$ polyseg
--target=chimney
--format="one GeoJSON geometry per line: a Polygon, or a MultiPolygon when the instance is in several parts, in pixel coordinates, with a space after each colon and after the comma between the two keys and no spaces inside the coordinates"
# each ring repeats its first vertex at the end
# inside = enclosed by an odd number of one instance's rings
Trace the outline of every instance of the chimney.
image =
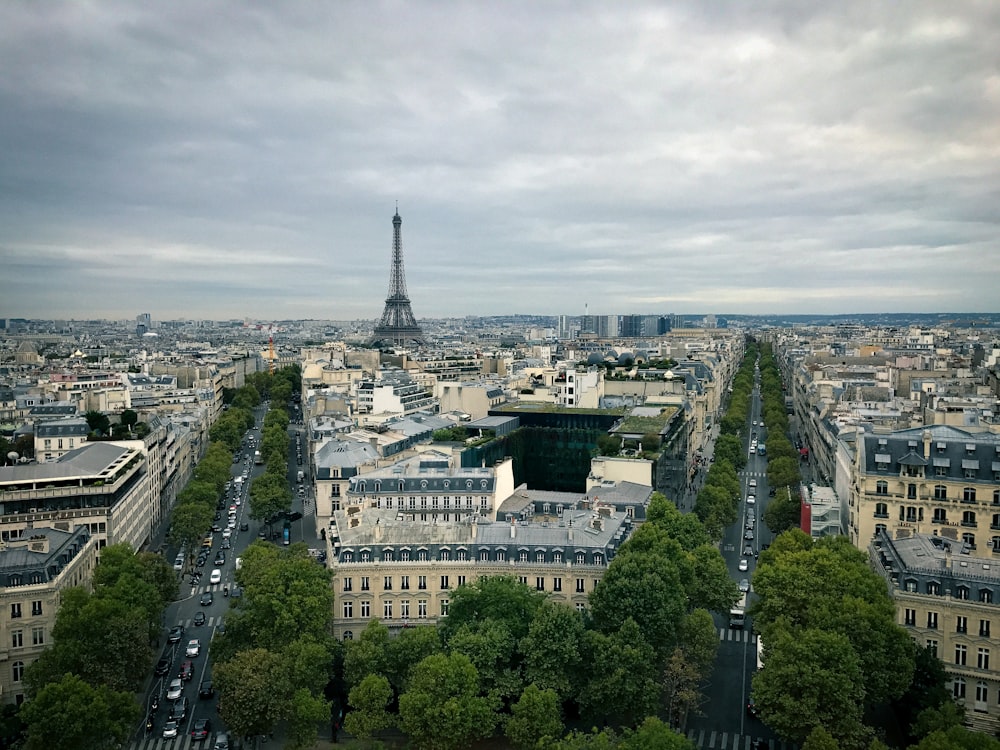
{"type": "Polygon", "coordinates": [[[376,523],[374,529],[374,537],[376,541],[380,542],[383,537],[383,532],[382,528],[380,524],[380,519],[376,519],[376,523]]]}
{"type": "Polygon", "coordinates": [[[568,541],[572,542],[574,538],[573,525],[573,521],[569,519],[568,526],[568,541]]]}
{"type": "Polygon", "coordinates": [[[922,434],[923,446],[923,458],[930,461],[932,436],[930,430],[924,430],[922,434]]]}
{"type": "Polygon", "coordinates": [[[477,520],[474,516],[471,521],[471,537],[474,541],[477,537],[477,530],[478,524],[477,520]]]}
{"type": "Polygon", "coordinates": [[[510,538],[513,539],[516,537],[516,520],[512,518],[511,522],[510,533],[510,538]]]}

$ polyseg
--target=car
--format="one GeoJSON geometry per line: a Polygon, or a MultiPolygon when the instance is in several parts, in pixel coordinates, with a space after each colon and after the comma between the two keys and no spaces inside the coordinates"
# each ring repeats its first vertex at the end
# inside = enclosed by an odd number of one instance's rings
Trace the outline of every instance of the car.
{"type": "Polygon", "coordinates": [[[201,626],[205,624],[206,620],[206,614],[202,611],[198,611],[194,616],[193,621],[194,626],[201,626]]]}
{"type": "Polygon", "coordinates": [[[740,572],[744,572],[748,570],[749,563],[747,558],[744,558],[739,561],[738,569],[740,572]]]}
{"type": "Polygon", "coordinates": [[[752,422],[753,426],[757,426],[758,423],[757,420],[753,420],[752,422]]]}
{"type": "Polygon", "coordinates": [[[225,564],[226,560],[226,556],[224,551],[220,551],[215,558],[215,565],[220,566],[225,564]]]}
{"type": "Polygon", "coordinates": [[[238,506],[240,506],[242,502],[242,500],[240,496],[237,496],[235,500],[235,504],[238,506]]]}
{"type": "Polygon", "coordinates": [[[185,660],[181,664],[178,676],[182,681],[190,681],[193,677],[193,662],[189,660],[185,660]]]}
{"type": "Polygon", "coordinates": [[[241,532],[245,532],[249,530],[249,524],[246,522],[242,522],[239,528],[241,532]]]}
{"type": "Polygon", "coordinates": [[[170,681],[166,694],[167,700],[173,701],[179,699],[183,694],[183,682],[180,678],[176,678],[170,681]]]}
{"type": "Polygon", "coordinates": [[[211,571],[210,577],[210,584],[217,584],[221,583],[222,577],[222,572],[220,568],[216,568],[211,571]]]}
{"type": "Polygon", "coordinates": [[[756,501],[755,495],[751,494],[747,496],[747,500],[746,501],[748,505],[754,505],[756,501]]]}
{"type": "Polygon", "coordinates": [[[221,545],[221,549],[224,550],[229,550],[231,547],[231,543],[230,539],[224,539],[221,545]]]}
{"type": "Polygon", "coordinates": [[[756,446],[751,445],[749,450],[750,454],[756,454],[756,446]]]}
{"type": "Polygon", "coordinates": [[[195,720],[190,735],[193,741],[200,741],[208,738],[211,730],[211,724],[209,719],[205,718],[195,720]]]}
{"type": "Polygon", "coordinates": [[[201,646],[200,644],[200,640],[196,639],[191,639],[188,643],[186,648],[185,655],[189,657],[197,657],[200,653],[201,646]]]}
{"type": "Polygon", "coordinates": [[[227,539],[231,538],[233,531],[232,533],[232,528],[227,527],[223,532],[223,539],[227,539]]]}
{"type": "Polygon", "coordinates": [[[207,561],[207,557],[199,557],[196,562],[196,566],[199,567],[204,567],[207,561]]]}
{"type": "Polygon", "coordinates": [[[204,680],[200,683],[198,695],[200,699],[209,699],[214,696],[215,692],[213,684],[211,680],[204,680]]]}
{"type": "Polygon", "coordinates": [[[258,537],[262,539],[266,539],[267,537],[267,529],[263,527],[258,531],[258,537]]]}
{"type": "Polygon", "coordinates": [[[181,722],[186,718],[188,709],[188,703],[186,697],[181,697],[172,704],[169,716],[169,720],[181,722]]]}
{"type": "Polygon", "coordinates": [[[168,644],[177,643],[180,641],[184,633],[184,629],[182,625],[178,625],[170,629],[168,634],[167,641],[168,644]]]}
{"type": "Polygon", "coordinates": [[[224,732],[220,732],[216,734],[215,743],[212,750],[230,750],[230,743],[228,734],[224,732]]]}
{"type": "Polygon", "coordinates": [[[179,722],[175,720],[168,720],[164,726],[162,733],[162,737],[166,739],[173,739],[177,737],[179,732],[179,722]]]}
{"type": "Polygon", "coordinates": [[[237,511],[237,507],[235,503],[229,506],[229,515],[234,515],[237,511]]]}
{"type": "Polygon", "coordinates": [[[753,697],[749,697],[747,702],[746,709],[746,713],[751,716],[756,717],[758,714],[758,710],[755,704],[753,697]]]}
{"type": "Polygon", "coordinates": [[[223,530],[219,524],[213,524],[212,528],[211,526],[213,532],[217,533],[223,530]]]}
{"type": "Polygon", "coordinates": [[[755,556],[753,549],[751,545],[745,545],[742,552],[743,556],[747,557],[751,557],[755,556]]]}
{"type": "Polygon", "coordinates": [[[739,590],[744,593],[748,592],[750,589],[750,584],[749,579],[745,578],[740,580],[738,586],[739,590]]]}
{"type": "Polygon", "coordinates": [[[171,661],[167,657],[163,657],[158,660],[154,670],[154,674],[158,676],[166,675],[169,671],[171,661]]]}
{"type": "Polygon", "coordinates": [[[204,592],[200,598],[200,606],[208,606],[212,605],[214,601],[214,597],[212,592],[204,592]]]}
{"type": "Polygon", "coordinates": [[[756,488],[757,486],[757,480],[752,478],[749,481],[748,486],[752,488],[756,488]]]}
{"type": "Polygon", "coordinates": [[[233,516],[228,519],[227,530],[231,531],[236,528],[237,524],[237,520],[235,516],[233,516]]]}
{"type": "Polygon", "coordinates": [[[754,539],[754,533],[752,529],[747,529],[744,534],[744,539],[750,541],[754,539]]]}

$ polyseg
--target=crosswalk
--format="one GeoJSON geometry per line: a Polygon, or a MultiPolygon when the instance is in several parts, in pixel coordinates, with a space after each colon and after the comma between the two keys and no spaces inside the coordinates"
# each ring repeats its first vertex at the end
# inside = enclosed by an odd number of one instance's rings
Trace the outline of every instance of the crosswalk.
{"type": "Polygon", "coordinates": [[[692,729],[687,731],[686,736],[696,747],[708,750],[797,750],[797,745],[781,740],[764,740],[759,737],[730,732],[720,732],[713,730],[698,730],[692,729]]]}
{"type": "MultiPolygon", "coordinates": [[[[143,736],[130,744],[130,750],[206,750],[213,747],[214,732],[211,733],[208,739],[195,740],[186,732],[175,738],[165,739],[157,731],[143,736]]],[[[181,727],[186,729],[186,721],[181,727]]]]}
{"type": "Polygon", "coordinates": [[[767,476],[767,471],[739,471],[739,476],[750,478],[761,478],[767,476]]]}
{"type": "Polygon", "coordinates": [[[757,636],[750,630],[735,628],[719,628],[719,641],[756,643],[757,636]]]}

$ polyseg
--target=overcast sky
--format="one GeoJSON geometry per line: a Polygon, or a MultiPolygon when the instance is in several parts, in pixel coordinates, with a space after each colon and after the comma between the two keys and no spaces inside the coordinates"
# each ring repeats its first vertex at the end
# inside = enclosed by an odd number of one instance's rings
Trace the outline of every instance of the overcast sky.
{"type": "Polygon", "coordinates": [[[522,2],[22,2],[7,0],[0,13],[0,317],[15,317],[204,318],[378,318],[389,284],[393,214],[398,200],[408,292],[416,318],[515,313],[572,314],[653,313],[802,313],[998,311],[1000,291],[1000,2],[898,1],[522,2]]]}

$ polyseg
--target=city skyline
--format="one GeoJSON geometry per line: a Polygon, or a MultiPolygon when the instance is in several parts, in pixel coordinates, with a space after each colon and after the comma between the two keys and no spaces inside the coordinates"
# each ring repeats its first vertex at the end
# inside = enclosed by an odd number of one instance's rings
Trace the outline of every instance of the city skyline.
{"type": "Polygon", "coordinates": [[[993,46],[1000,30],[1000,7],[975,3],[883,5],[850,2],[822,8],[777,1],[766,5],[651,3],[508,3],[502,12],[477,4],[245,4],[9,3],[0,7],[0,136],[7,152],[0,162],[0,317],[126,319],[148,310],[154,318],[378,319],[389,288],[393,213],[398,199],[409,297],[418,319],[502,314],[756,314],[994,311],[999,284],[1000,76],[993,46]]]}

